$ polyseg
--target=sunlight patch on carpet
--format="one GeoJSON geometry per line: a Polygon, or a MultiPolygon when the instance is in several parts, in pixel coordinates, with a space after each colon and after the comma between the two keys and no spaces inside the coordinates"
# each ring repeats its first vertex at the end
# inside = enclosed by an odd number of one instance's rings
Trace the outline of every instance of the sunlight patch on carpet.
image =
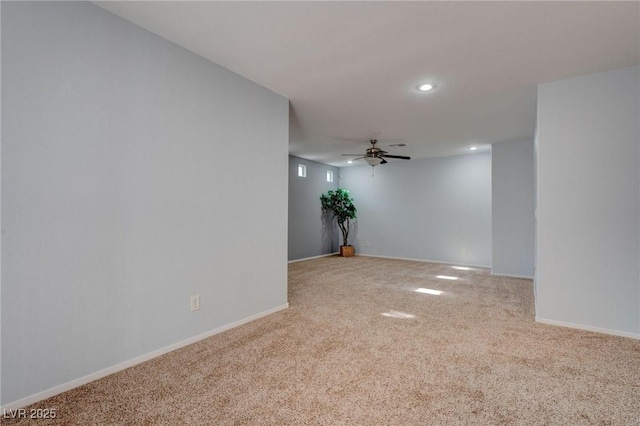
{"type": "Polygon", "coordinates": [[[476,269],[464,266],[452,266],[450,267],[457,270],[461,270],[468,271],[474,270],[476,269]]]}
{"type": "Polygon", "coordinates": [[[415,315],[402,312],[393,310],[390,310],[390,311],[380,314],[387,317],[403,319],[411,319],[415,318],[415,315]]]}
{"type": "Polygon", "coordinates": [[[429,289],[423,288],[419,288],[413,291],[420,293],[434,295],[440,295],[444,292],[440,290],[429,289]]]}
{"type": "Polygon", "coordinates": [[[454,276],[444,275],[438,275],[435,277],[439,279],[450,280],[458,280],[459,278],[454,276]]]}

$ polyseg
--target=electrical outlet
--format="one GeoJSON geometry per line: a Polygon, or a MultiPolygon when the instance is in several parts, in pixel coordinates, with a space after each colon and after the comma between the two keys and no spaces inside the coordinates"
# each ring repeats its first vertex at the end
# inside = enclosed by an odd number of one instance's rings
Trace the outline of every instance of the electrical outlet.
{"type": "Polygon", "coordinates": [[[200,309],[200,300],[199,295],[195,295],[191,297],[191,311],[196,311],[200,309]]]}

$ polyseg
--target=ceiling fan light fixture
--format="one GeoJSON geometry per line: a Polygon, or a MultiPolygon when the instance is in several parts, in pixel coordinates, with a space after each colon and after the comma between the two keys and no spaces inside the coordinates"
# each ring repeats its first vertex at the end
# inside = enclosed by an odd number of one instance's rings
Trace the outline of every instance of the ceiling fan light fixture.
{"type": "Polygon", "coordinates": [[[418,91],[423,92],[427,92],[432,90],[436,87],[435,83],[422,83],[417,86],[416,87],[418,91]]]}
{"type": "Polygon", "coordinates": [[[369,165],[373,167],[377,165],[381,164],[382,160],[381,158],[375,157],[367,157],[365,160],[369,165]]]}

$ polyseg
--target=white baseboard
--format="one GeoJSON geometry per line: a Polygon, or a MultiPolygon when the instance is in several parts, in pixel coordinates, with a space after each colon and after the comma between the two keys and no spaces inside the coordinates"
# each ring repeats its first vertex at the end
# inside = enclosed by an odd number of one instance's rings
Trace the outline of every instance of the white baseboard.
{"type": "Polygon", "coordinates": [[[487,265],[470,264],[462,262],[452,262],[442,261],[423,259],[411,258],[397,257],[377,255],[368,254],[356,253],[357,256],[369,257],[378,258],[388,259],[409,261],[429,263],[449,265],[463,266],[479,268],[490,269],[491,267],[487,265]]]}
{"type": "Polygon", "coordinates": [[[25,407],[35,403],[78,387],[107,376],[147,361],[167,353],[236,327],[288,308],[288,303],[217,328],[170,345],[101,370],[49,389],[7,404],[2,406],[2,410],[13,410],[25,407]]]}
{"type": "Polygon", "coordinates": [[[492,270],[490,275],[497,276],[512,278],[526,279],[533,280],[534,278],[533,276],[517,275],[509,274],[497,273],[492,270]]]}
{"type": "Polygon", "coordinates": [[[315,256],[305,258],[290,260],[288,262],[289,264],[292,263],[300,262],[310,260],[327,257],[334,256],[339,254],[339,252],[335,252],[331,253],[315,256]]]}
{"type": "Polygon", "coordinates": [[[536,316],[535,321],[542,324],[551,325],[582,330],[594,332],[616,336],[620,337],[624,337],[633,339],[640,340],[640,334],[622,331],[603,328],[579,324],[565,322],[541,318],[536,316]]]}

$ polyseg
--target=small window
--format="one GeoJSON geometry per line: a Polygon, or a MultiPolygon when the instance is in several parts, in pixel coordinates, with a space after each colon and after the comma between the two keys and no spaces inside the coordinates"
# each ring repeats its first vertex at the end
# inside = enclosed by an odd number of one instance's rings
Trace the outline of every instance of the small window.
{"type": "Polygon", "coordinates": [[[301,177],[306,178],[306,166],[301,164],[298,164],[298,176],[301,177]]]}
{"type": "Polygon", "coordinates": [[[326,176],[327,182],[333,182],[334,180],[334,176],[333,171],[329,170],[328,169],[326,176]]]}

